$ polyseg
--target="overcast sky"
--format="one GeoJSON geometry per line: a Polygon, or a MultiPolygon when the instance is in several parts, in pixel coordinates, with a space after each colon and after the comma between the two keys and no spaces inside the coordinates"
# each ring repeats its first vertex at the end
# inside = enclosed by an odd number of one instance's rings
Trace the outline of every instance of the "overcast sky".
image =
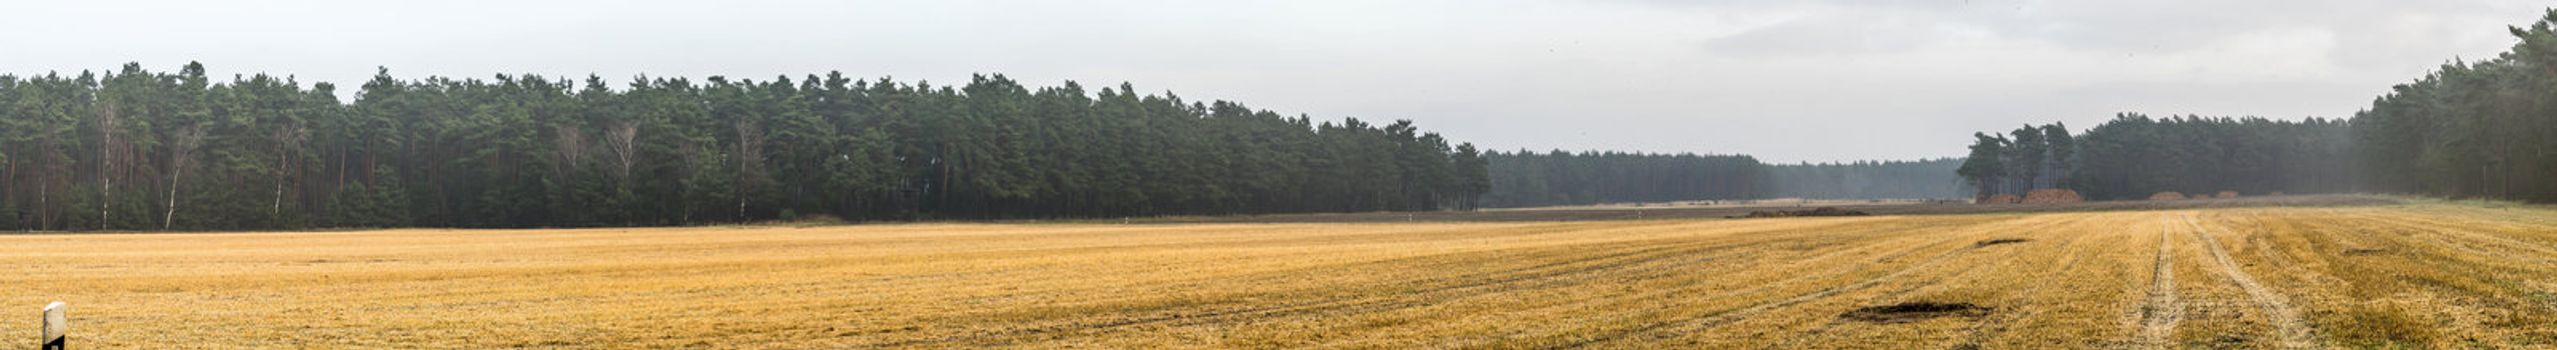
{"type": "Polygon", "coordinates": [[[263,72],[339,84],[345,96],[382,65],[404,78],[522,73],[603,77],[724,75],[761,80],[838,70],[854,76],[961,83],[972,73],[1002,73],[1038,86],[1073,80],[1095,87],[1129,81],[1145,92],[1173,91],[1193,100],[1220,99],[1320,119],[1414,120],[1425,129],[1494,149],[1588,149],[1749,154],[1780,162],[1959,156],[1970,132],[2061,120],[2079,130],[2121,113],[2347,117],[2392,85],[2413,79],[2455,57],[2489,57],[2513,43],[2505,27],[2535,21],[2549,5],[2526,1],[2394,0],[2282,1],[1851,1],[1498,0],[1444,1],[941,1],[905,2],[565,1],[52,1],[0,5],[0,74],[108,70],[130,61],[161,71],[199,60],[220,76],[263,72]]]}

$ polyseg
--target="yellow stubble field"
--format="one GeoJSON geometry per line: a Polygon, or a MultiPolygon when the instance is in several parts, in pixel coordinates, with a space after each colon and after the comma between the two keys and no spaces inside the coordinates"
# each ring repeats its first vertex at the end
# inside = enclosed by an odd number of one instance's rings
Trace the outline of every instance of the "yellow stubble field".
{"type": "Polygon", "coordinates": [[[2223,209],[1821,218],[1490,223],[1261,224],[965,224],[550,230],[397,230],[350,232],[0,236],[0,316],[0,331],[30,335],[0,347],[33,347],[38,307],[57,299],[72,304],[74,348],[1274,348],[2043,348],[2338,347],[2503,348],[2557,347],[2557,209],[2425,203],[2379,207],[2223,209]]]}

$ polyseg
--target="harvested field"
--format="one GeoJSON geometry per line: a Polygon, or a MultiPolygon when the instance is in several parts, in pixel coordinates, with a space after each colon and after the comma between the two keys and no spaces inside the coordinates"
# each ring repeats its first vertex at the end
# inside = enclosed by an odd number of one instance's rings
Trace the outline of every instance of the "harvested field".
{"type": "MultiPolygon", "coordinates": [[[[1520,348],[2193,348],[2457,347],[2532,348],[2557,344],[2557,209],[2429,203],[2351,207],[2251,207],[1915,216],[1557,222],[1212,224],[934,224],[858,226],[470,231],[435,230],[287,233],[2,236],[0,304],[33,309],[55,299],[73,304],[74,346],[101,348],[948,348],[1451,347],[1520,348]]],[[[0,317],[0,329],[34,331],[33,317],[0,317]]]]}

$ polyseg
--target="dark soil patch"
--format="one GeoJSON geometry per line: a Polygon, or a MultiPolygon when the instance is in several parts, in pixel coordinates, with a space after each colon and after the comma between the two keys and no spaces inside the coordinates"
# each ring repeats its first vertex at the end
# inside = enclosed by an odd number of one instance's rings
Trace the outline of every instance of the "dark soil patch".
{"type": "Polygon", "coordinates": [[[1820,207],[1814,209],[1804,210],[1753,211],[1745,215],[1733,217],[1737,218],[1771,218],[1794,217],[1820,217],[1843,216],[1867,216],[1871,214],[1863,211],[1842,209],[1837,207],[1820,207]]]}
{"type": "Polygon", "coordinates": [[[2387,249],[2369,248],[2351,248],[2343,251],[2342,254],[2349,256],[2375,255],[2387,252],[2387,249]]]}
{"type": "Polygon", "coordinates": [[[1841,315],[1842,319],[1878,323],[1905,323],[1945,317],[1980,317],[1988,315],[1994,309],[1967,303],[1910,302],[1891,305],[1866,307],[1857,309],[1841,315]]]}
{"type": "Polygon", "coordinates": [[[2228,349],[2251,348],[2247,346],[2251,341],[2246,337],[2235,335],[2221,335],[2211,339],[2207,347],[2215,349],[2228,349]]]}
{"type": "Polygon", "coordinates": [[[2003,244],[2021,243],[2030,241],[2029,239],[2011,238],[2003,238],[2001,239],[1993,239],[1980,241],[1975,243],[1975,247],[1984,247],[2003,244]]]}

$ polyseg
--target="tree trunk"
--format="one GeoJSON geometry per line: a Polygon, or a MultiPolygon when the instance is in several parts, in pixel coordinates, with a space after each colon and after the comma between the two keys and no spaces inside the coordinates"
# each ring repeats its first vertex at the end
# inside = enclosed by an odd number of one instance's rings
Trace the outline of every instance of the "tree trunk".
{"type": "Polygon", "coordinates": [[[278,151],[277,153],[279,164],[276,170],[278,172],[271,210],[271,215],[280,215],[280,205],[285,183],[284,179],[287,172],[285,164],[287,160],[285,153],[286,147],[282,141],[283,135],[283,130],[278,130],[278,151]]]}
{"type": "Polygon", "coordinates": [[[164,216],[163,230],[170,230],[173,226],[174,214],[179,197],[179,185],[183,168],[183,161],[173,161],[171,172],[168,201],[164,216]]]}
{"type": "Polygon", "coordinates": [[[303,131],[296,126],[279,126],[274,137],[278,145],[278,161],[276,185],[271,206],[271,216],[280,219],[281,211],[281,203],[287,184],[293,173],[291,166],[292,151],[301,141],[303,131]]]}
{"type": "Polygon", "coordinates": [[[46,210],[49,206],[49,184],[40,174],[37,181],[39,189],[39,199],[37,208],[37,216],[39,223],[38,230],[49,230],[49,216],[46,210]]]}
{"type": "Polygon", "coordinates": [[[188,127],[179,131],[172,143],[170,166],[170,183],[166,209],[164,213],[163,230],[173,229],[174,216],[180,196],[179,188],[182,181],[182,173],[191,157],[192,152],[203,137],[202,127],[198,125],[188,127]]]}

